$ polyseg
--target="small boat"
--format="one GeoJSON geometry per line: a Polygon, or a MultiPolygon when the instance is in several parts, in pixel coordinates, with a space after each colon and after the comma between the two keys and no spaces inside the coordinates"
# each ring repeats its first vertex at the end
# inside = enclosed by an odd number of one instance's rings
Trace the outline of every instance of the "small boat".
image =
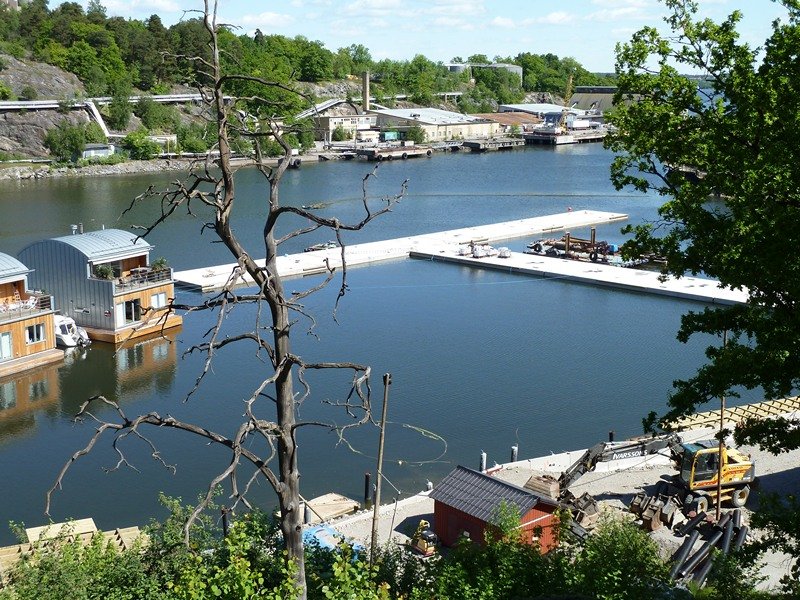
{"type": "Polygon", "coordinates": [[[336,248],[338,246],[336,242],[332,241],[320,243],[304,248],[304,252],[308,252],[324,250],[336,248]]]}
{"type": "Polygon", "coordinates": [[[509,248],[505,247],[501,247],[499,248],[498,249],[498,257],[501,258],[510,258],[511,256],[511,252],[509,248]]]}
{"type": "Polygon", "coordinates": [[[73,318],[62,315],[54,315],[54,325],[57,346],[67,348],[79,346],[82,347],[88,346],[91,342],[85,329],[76,325],[73,318]]]}

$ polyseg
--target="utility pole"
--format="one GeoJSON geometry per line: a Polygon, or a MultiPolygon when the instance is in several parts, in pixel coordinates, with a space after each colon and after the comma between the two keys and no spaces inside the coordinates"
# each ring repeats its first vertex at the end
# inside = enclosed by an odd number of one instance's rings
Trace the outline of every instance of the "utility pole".
{"type": "MultiPolygon", "coordinates": [[[[724,438],[723,434],[724,426],[725,397],[723,393],[720,398],[720,411],[718,465],[717,499],[716,506],[716,520],[718,523],[721,515],[721,499],[722,489],[723,467],[723,462],[724,438]]],[[[727,330],[723,330],[723,340],[722,344],[724,350],[727,344],[727,330]]]]}
{"type": "Polygon", "coordinates": [[[379,442],[377,464],[376,487],[373,513],[370,558],[369,564],[372,566],[374,562],[378,543],[378,531],[382,474],[382,467],[384,447],[386,418],[387,414],[389,388],[392,382],[390,372],[383,375],[384,391],[382,413],[379,438],[379,442]]]}

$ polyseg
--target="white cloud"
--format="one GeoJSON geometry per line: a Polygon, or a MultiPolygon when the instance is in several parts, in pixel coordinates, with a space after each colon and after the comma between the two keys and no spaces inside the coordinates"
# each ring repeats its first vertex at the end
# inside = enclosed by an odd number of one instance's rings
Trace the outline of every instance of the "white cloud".
{"type": "Polygon", "coordinates": [[[430,3],[420,11],[426,14],[456,14],[462,16],[476,16],[485,14],[486,11],[483,0],[436,0],[431,7],[430,3]]]}
{"type": "Polygon", "coordinates": [[[557,24],[559,25],[574,22],[574,16],[568,13],[561,11],[557,11],[535,19],[536,23],[551,24],[557,24]]]}
{"type": "Polygon", "coordinates": [[[457,29],[467,31],[475,30],[474,24],[458,17],[444,16],[442,17],[438,17],[433,20],[433,24],[439,27],[451,29],[457,29]]]}
{"type": "MultiPolygon", "coordinates": [[[[624,7],[647,8],[652,6],[656,3],[646,0],[592,0],[592,4],[602,6],[607,8],[624,7]]],[[[710,0],[703,0],[708,1],[710,0]]]]}
{"type": "Polygon", "coordinates": [[[516,27],[515,21],[510,18],[504,17],[498,17],[500,16],[492,18],[491,24],[496,27],[512,29],[516,27]]]}
{"type": "Polygon", "coordinates": [[[251,14],[240,17],[238,24],[248,29],[258,28],[263,30],[268,29],[275,29],[284,28],[290,26],[294,23],[294,18],[290,15],[271,12],[264,12],[256,15],[251,14]]]}
{"type": "Polygon", "coordinates": [[[639,6],[625,6],[623,7],[603,9],[589,14],[584,19],[588,21],[608,22],[622,19],[641,18],[644,13],[639,6]]]}
{"type": "Polygon", "coordinates": [[[409,15],[410,11],[406,9],[403,0],[355,0],[343,8],[341,12],[346,15],[358,15],[391,18],[397,18],[403,15],[409,15]]]}
{"type": "Polygon", "coordinates": [[[109,14],[116,15],[129,15],[133,13],[159,14],[164,13],[178,13],[188,9],[182,6],[181,3],[171,0],[132,0],[128,1],[114,0],[108,0],[103,3],[109,14]]]}

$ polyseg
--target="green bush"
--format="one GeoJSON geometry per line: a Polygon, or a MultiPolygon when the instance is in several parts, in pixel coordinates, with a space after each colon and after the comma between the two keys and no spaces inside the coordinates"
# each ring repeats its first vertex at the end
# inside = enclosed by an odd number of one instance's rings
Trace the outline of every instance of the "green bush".
{"type": "Polygon", "coordinates": [[[65,532],[54,541],[43,544],[35,544],[32,554],[19,562],[10,570],[8,587],[0,591],[0,599],[7,600],[85,600],[106,598],[116,600],[159,600],[168,598],[160,591],[158,582],[147,573],[138,547],[128,551],[119,552],[112,544],[106,544],[102,535],[95,535],[89,544],[84,546],[80,539],[70,541],[65,532]]]}
{"type": "Polygon", "coordinates": [[[35,101],[38,97],[38,93],[35,88],[29,85],[22,87],[20,95],[20,99],[30,101],[35,101]]]}
{"type": "Polygon", "coordinates": [[[337,126],[333,131],[331,136],[331,140],[337,142],[349,140],[352,137],[347,130],[346,130],[341,126],[337,126]]]}
{"type": "Polygon", "coordinates": [[[14,95],[13,91],[9,86],[4,83],[0,82],[0,100],[14,100],[14,95]]]}
{"type": "Polygon", "coordinates": [[[130,157],[135,160],[148,160],[153,158],[160,153],[161,149],[160,145],[149,138],[147,131],[141,129],[128,135],[123,139],[122,146],[128,153],[130,157]]]}

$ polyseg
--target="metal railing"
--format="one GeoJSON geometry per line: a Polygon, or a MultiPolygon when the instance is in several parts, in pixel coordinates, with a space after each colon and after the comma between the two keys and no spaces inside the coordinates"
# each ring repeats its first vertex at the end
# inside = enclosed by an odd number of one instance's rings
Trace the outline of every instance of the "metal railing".
{"type": "Polygon", "coordinates": [[[128,276],[115,279],[114,284],[115,293],[126,291],[133,289],[146,287],[171,282],[173,278],[173,273],[171,268],[166,269],[149,270],[133,273],[128,276]]]}
{"type": "Polygon", "coordinates": [[[0,322],[5,321],[16,320],[29,317],[38,313],[52,310],[52,296],[48,295],[32,295],[17,302],[11,301],[0,303],[0,322]]]}

